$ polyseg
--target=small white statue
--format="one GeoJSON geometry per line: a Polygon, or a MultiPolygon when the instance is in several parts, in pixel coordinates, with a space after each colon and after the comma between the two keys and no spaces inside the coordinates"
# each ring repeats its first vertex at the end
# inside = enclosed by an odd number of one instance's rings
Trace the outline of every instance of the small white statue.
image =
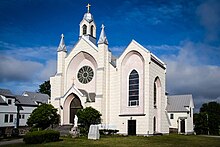
{"type": "Polygon", "coordinates": [[[77,127],[78,125],[78,119],[77,115],[75,115],[74,122],[74,127],[77,127]]]}

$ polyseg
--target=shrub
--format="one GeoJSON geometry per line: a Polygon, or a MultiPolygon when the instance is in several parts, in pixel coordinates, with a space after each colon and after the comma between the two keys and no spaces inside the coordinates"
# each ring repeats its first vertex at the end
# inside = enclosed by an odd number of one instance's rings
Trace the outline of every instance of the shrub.
{"type": "Polygon", "coordinates": [[[12,129],[12,131],[11,136],[14,137],[18,137],[19,136],[19,132],[18,128],[16,128],[12,129]]]}
{"type": "Polygon", "coordinates": [[[99,130],[100,134],[105,135],[112,135],[118,132],[119,132],[119,130],[105,129],[101,129],[103,130],[99,130]]]}
{"type": "Polygon", "coordinates": [[[27,144],[38,144],[46,142],[51,142],[58,141],[60,136],[60,133],[58,131],[50,130],[45,130],[41,131],[38,131],[28,132],[24,137],[23,141],[27,144]]]}

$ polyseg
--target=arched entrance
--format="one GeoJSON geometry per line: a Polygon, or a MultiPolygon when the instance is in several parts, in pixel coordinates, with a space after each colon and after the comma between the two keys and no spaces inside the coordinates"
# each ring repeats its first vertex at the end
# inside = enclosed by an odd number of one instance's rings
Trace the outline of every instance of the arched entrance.
{"type": "Polygon", "coordinates": [[[70,108],[69,106],[70,110],[68,111],[70,111],[69,115],[70,114],[69,118],[70,117],[69,121],[70,119],[70,123],[74,124],[72,123],[74,123],[74,119],[78,109],[82,109],[84,107],[82,107],[80,99],[75,95],[75,96],[72,100],[70,104],[70,108]]]}

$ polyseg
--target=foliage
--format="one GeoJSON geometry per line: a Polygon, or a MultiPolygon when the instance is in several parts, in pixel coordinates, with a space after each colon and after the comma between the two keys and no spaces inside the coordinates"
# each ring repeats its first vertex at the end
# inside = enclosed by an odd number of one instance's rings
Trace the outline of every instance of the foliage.
{"type": "Polygon", "coordinates": [[[53,126],[54,124],[58,124],[60,119],[59,114],[57,114],[57,109],[56,109],[50,104],[43,104],[38,107],[39,108],[34,109],[27,122],[28,126],[38,128],[45,129],[51,125],[53,126]]]}
{"type": "Polygon", "coordinates": [[[204,103],[200,109],[200,113],[198,114],[194,114],[194,116],[195,132],[198,134],[206,134],[215,135],[219,135],[220,123],[220,104],[216,102],[210,102],[208,103],[204,103]]]}
{"type": "Polygon", "coordinates": [[[19,136],[19,132],[18,128],[16,128],[12,129],[12,131],[11,136],[14,137],[18,137],[19,136]]]}
{"type": "Polygon", "coordinates": [[[86,135],[88,133],[90,125],[93,124],[97,124],[101,123],[101,113],[95,109],[91,107],[87,107],[84,109],[79,109],[77,113],[78,118],[78,122],[83,125],[84,129],[82,131],[82,129],[80,130],[82,134],[83,131],[86,135]]]}
{"type": "Polygon", "coordinates": [[[103,135],[113,135],[117,133],[118,132],[120,131],[118,130],[107,129],[106,129],[99,130],[100,134],[103,135]]]}
{"type": "Polygon", "coordinates": [[[52,130],[45,130],[41,131],[35,131],[26,133],[23,139],[23,141],[27,144],[39,144],[45,142],[51,142],[58,141],[60,136],[60,133],[58,131],[52,130]]]}
{"type": "Polygon", "coordinates": [[[51,90],[50,81],[48,81],[50,80],[46,81],[40,85],[39,84],[39,89],[37,90],[41,93],[47,94],[47,95],[51,96],[51,90]]]}

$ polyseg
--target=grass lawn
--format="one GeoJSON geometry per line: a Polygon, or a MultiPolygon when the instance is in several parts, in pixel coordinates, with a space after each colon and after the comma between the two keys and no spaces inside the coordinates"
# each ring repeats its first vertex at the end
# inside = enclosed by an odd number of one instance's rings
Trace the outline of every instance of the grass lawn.
{"type": "Polygon", "coordinates": [[[124,137],[110,136],[106,137],[104,136],[99,139],[101,140],[89,140],[85,137],[76,138],[76,139],[66,137],[62,137],[63,141],[47,143],[44,144],[30,145],[22,143],[18,144],[8,145],[6,145],[10,147],[15,146],[34,146],[32,147],[50,146],[71,147],[76,146],[74,147],[83,146],[87,146],[85,147],[91,146],[98,147],[102,146],[107,147],[113,147],[117,146],[122,147],[134,146],[138,147],[143,146],[148,147],[146,146],[152,147],[157,146],[166,147],[168,146],[183,147],[187,146],[192,147],[202,147],[200,146],[209,147],[220,147],[220,138],[213,138],[209,137],[197,136],[189,135],[191,136],[179,135],[165,135],[163,136],[155,136],[151,137],[135,136],[124,137]]]}

